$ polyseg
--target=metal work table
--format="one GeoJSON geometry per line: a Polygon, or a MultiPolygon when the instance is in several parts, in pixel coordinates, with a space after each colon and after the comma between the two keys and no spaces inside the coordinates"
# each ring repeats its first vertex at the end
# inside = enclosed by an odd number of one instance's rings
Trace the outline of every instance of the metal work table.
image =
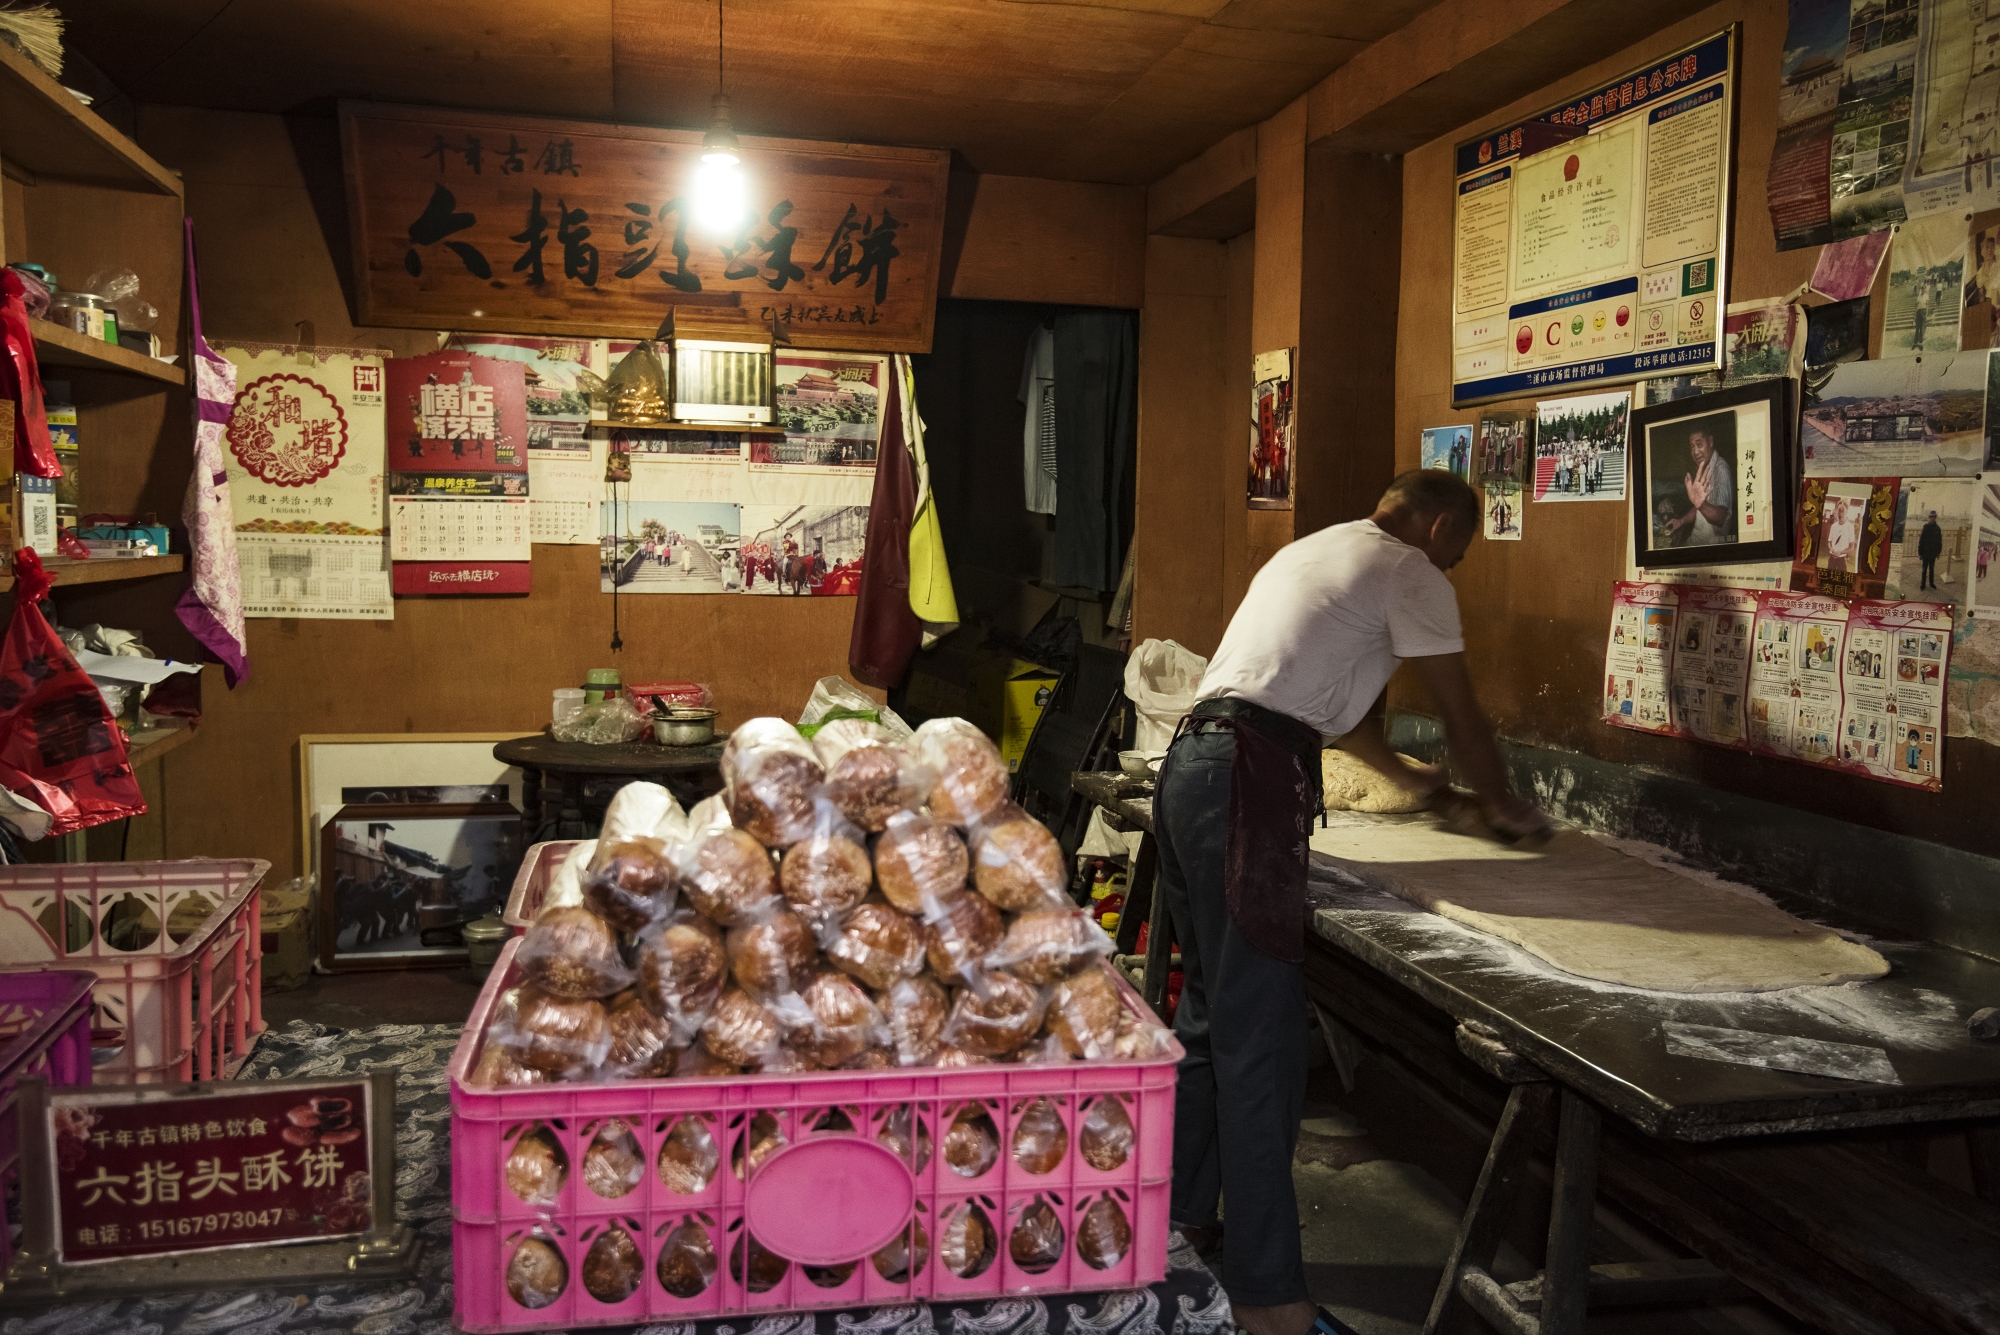
{"type": "Polygon", "coordinates": [[[1173,945],[1171,921],[1161,898],[1155,894],[1157,874],[1157,849],[1152,816],[1153,781],[1114,772],[1084,772],[1071,775],[1072,790],[1104,810],[1116,828],[1136,828],[1143,834],[1128,875],[1125,908],[1121,915],[1115,941],[1119,954],[1129,956],[1137,952],[1139,924],[1148,923],[1144,970],[1139,987],[1143,999],[1163,1015],[1173,945]]]}
{"type": "Polygon", "coordinates": [[[649,739],[604,745],[558,741],[544,733],[507,740],[493,746],[495,759],[523,770],[523,847],[547,839],[580,839],[589,837],[587,814],[593,809],[601,819],[605,799],[593,801],[586,790],[592,780],[649,781],[663,784],[685,808],[720,788],[721,742],[693,747],[665,747],[649,739]]]}
{"type": "MultiPolygon", "coordinates": [[[[1578,1335],[1589,1305],[1694,1299],[1714,1292],[1731,1277],[1702,1261],[1589,1267],[1587,1247],[1598,1178],[1603,1109],[1641,1134],[1617,1133],[1610,1173],[1631,1181],[1628,1141],[1668,1148],[1736,1141],[1745,1149],[1716,1149],[1687,1176],[1755,1178],[1741,1156],[1756,1146],[1806,1145],[1808,1154],[1852,1153],[1796,1134],[1942,1122],[2000,1115],[2000,1044],[1977,1044],[1964,1029],[1969,1012],[2000,1000],[2000,965],[1928,942],[1871,942],[1893,965],[1888,977],[1865,985],[1717,996],[1664,994],[1594,982],[1560,972],[1509,943],[1420,909],[1317,855],[1310,871],[1307,981],[1330,1033],[1344,1023],[1367,1034],[1454,1095],[1498,1113],[1498,1125],[1424,1331],[1466,1330],[1475,1311],[1496,1329],[1528,1335],[1578,1335]],[[1885,1051],[1901,1084],[1866,1084],[1670,1054],[1659,1029],[1668,1021],[1875,1047],[1885,1051]],[[1547,1269],[1537,1280],[1503,1287],[1489,1274],[1503,1216],[1523,1182],[1533,1150],[1556,1131],[1547,1269]]],[[[1115,774],[1077,774],[1072,786],[1123,824],[1145,832],[1130,878],[1119,949],[1129,953],[1139,920],[1150,921],[1145,995],[1157,1006],[1163,996],[1171,927],[1153,889],[1156,860],[1150,784],[1115,774]]],[[[1842,1294],[1822,1294],[1806,1280],[1799,1305],[1841,1310],[1842,1294]]],[[[1825,905],[1773,896],[1789,912],[1824,921],[1825,905]]],[[[1372,823],[1429,819],[1336,814],[1332,820],[1372,823]]],[[[1973,1231],[1955,1240],[1958,1249],[1983,1246],[1992,1235],[1973,1231]]],[[[1950,1269],[1958,1256],[1942,1246],[1938,1265],[1950,1269]]]]}

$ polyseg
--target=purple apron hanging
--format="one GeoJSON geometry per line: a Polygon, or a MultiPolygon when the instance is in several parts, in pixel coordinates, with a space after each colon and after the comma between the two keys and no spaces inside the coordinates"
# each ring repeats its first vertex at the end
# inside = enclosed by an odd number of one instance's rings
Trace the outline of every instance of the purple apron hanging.
{"type": "Polygon", "coordinates": [[[235,399],[236,367],[213,351],[203,337],[192,235],[193,219],[184,220],[195,398],[194,466],[184,504],[183,520],[189,535],[191,582],[175,608],[180,619],[223,665],[226,682],[232,687],[249,676],[240,569],[235,542],[235,524],[222,442],[235,399]]]}

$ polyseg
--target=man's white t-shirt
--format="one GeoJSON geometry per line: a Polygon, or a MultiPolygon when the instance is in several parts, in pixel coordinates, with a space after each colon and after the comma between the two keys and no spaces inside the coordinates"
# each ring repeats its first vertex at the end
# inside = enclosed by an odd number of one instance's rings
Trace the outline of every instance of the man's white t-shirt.
{"type": "Polygon", "coordinates": [[[1357,727],[1403,659],[1462,652],[1463,640],[1454,587],[1421,551],[1364,520],[1331,527],[1285,546],[1258,572],[1202,677],[1197,699],[1239,698],[1278,712],[1316,728],[1326,737],[1340,737],[1357,727]]]}

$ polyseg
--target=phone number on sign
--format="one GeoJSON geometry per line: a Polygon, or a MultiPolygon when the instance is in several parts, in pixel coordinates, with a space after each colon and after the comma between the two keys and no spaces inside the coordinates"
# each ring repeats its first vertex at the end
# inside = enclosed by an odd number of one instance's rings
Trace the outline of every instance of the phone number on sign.
{"type": "Polygon", "coordinates": [[[262,1211],[240,1211],[140,1222],[138,1227],[140,1238],[147,1240],[192,1236],[229,1230],[269,1227],[285,1221],[288,1212],[280,1207],[262,1211]]]}

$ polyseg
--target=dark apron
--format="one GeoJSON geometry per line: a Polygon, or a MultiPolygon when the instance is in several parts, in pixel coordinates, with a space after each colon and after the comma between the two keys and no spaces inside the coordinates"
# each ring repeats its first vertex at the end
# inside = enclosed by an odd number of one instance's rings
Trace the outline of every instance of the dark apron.
{"type": "MultiPolygon", "coordinates": [[[[1238,931],[1259,951],[1284,963],[1302,964],[1311,817],[1325,813],[1320,772],[1321,738],[1317,731],[1287,716],[1243,700],[1226,698],[1200,702],[1180,723],[1176,736],[1224,729],[1234,736],[1224,882],[1227,910],[1238,931]]],[[[1172,762],[1172,749],[1162,766],[1160,787],[1172,762]]]]}

